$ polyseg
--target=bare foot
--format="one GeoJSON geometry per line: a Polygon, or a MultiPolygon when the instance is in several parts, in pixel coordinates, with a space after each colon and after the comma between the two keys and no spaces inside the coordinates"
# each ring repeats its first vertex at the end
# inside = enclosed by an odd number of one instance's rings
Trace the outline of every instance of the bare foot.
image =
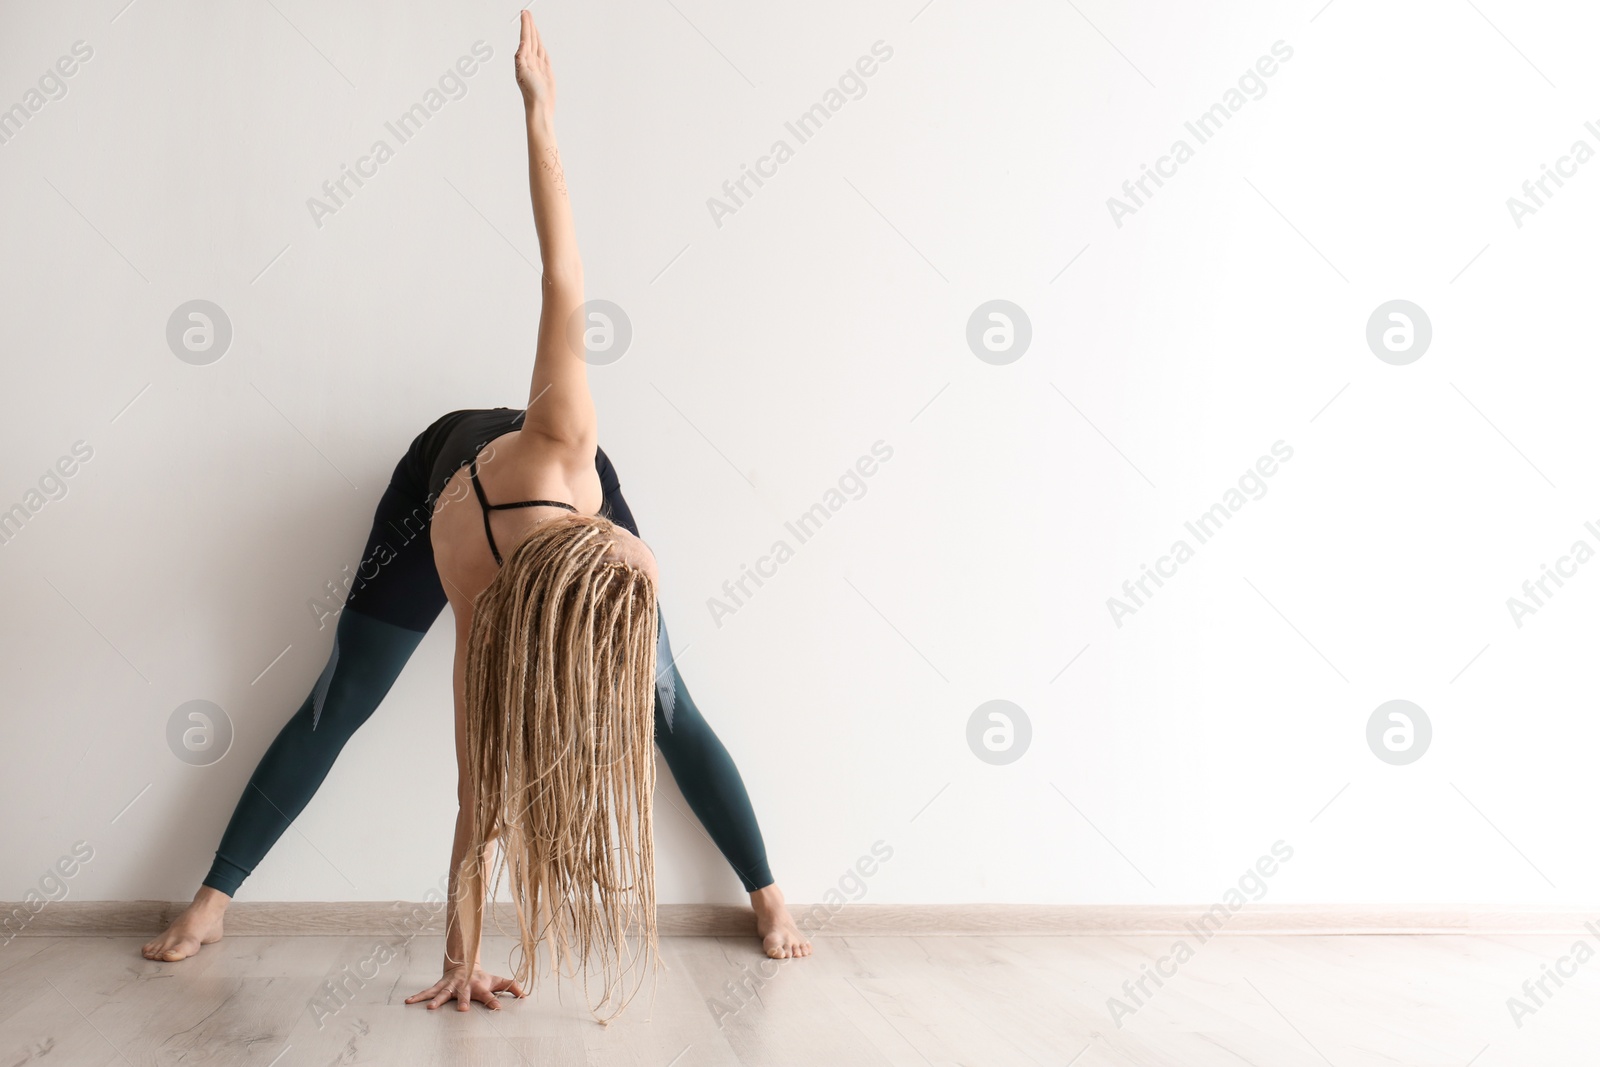
{"type": "Polygon", "coordinates": [[[749,894],[757,920],[757,930],[767,956],[774,959],[796,958],[811,955],[812,947],[796,925],[785,904],[783,894],[775,883],[749,894]]]}
{"type": "Polygon", "coordinates": [[[143,946],[142,954],[147,959],[165,962],[175,962],[195,955],[201,946],[220,941],[223,935],[223,914],[231,899],[227,894],[203,885],[190,905],[174,920],[164,933],[143,946]]]}

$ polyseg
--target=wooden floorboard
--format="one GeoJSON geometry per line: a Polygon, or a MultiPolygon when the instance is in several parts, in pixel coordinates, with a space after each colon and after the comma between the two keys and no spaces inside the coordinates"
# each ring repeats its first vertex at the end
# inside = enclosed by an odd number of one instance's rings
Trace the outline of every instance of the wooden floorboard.
{"type": "MultiPolygon", "coordinates": [[[[442,945],[438,936],[231,936],[181,964],[153,963],[138,955],[143,938],[83,935],[18,939],[0,947],[0,1067],[224,1064],[251,1067],[442,1065],[593,1067],[917,1067],[1001,1064],[1086,1067],[1269,1065],[1273,1067],[1575,1067],[1595,1063],[1594,1020],[1600,1007],[1600,958],[1581,965],[1517,1026],[1506,1003],[1573,946],[1575,937],[1542,935],[1231,936],[1212,938],[1158,986],[1147,977],[1134,1012],[1117,1020],[1109,1004],[1173,949],[1172,936],[830,936],[817,938],[815,956],[767,962],[750,938],[698,936],[663,939],[663,968],[620,1018],[605,1028],[592,1021],[577,985],[541,981],[535,995],[492,1012],[405,1006],[403,1000],[437,979],[442,945]]],[[[501,974],[513,943],[486,938],[484,959],[501,974]]]]}
{"type": "MultiPolygon", "coordinates": [[[[844,904],[831,911],[823,905],[791,906],[802,927],[831,935],[1080,935],[1084,936],[1181,934],[1207,917],[1223,923],[1223,934],[1252,934],[1581,933],[1600,907],[1527,905],[1511,908],[1486,905],[1418,904],[1275,904],[1253,902],[1218,921],[1217,905],[1061,905],[973,904],[943,905],[844,904]]],[[[227,911],[227,926],[232,935],[384,935],[401,923],[428,935],[442,933],[444,911],[437,904],[391,901],[234,901],[227,911]]],[[[137,935],[167,926],[187,905],[188,901],[64,901],[48,904],[28,917],[19,937],[137,935]]],[[[663,936],[747,936],[754,931],[753,912],[745,906],[704,904],[661,904],[657,910],[657,928],[663,936]]],[[[494,904],[488,928],[516,929],[517,921],[509,903],[494,904]]],[[[27,911],[23,904],[0,902],[0,915],[27,911]]]]}

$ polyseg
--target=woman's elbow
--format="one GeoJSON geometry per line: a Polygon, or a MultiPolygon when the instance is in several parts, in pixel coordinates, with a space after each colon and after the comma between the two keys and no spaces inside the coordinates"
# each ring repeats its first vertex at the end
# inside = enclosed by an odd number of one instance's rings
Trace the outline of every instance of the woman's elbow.
{"type": "Polygon", "coordinates": [[[547,262],[543,264],[541,282],[546,291],[563,288],[572,288],[581,294],[583,282],[583,271],[581,262],[574,259],[547,262]]]}

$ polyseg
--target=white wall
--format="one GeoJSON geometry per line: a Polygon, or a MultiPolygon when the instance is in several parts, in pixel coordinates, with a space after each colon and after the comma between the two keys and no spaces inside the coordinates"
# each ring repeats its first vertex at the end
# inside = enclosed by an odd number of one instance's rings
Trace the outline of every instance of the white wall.
{"type": "MultiPolygon", "coordinates": [[[[687,684],[740,763],[789,898],[815,901],[880,839],[894,849],[864,896],[879,902],[1210,902],[1280,838],[1295,850],[1268,887],[1274,901],[1589,902],[1600,892],[1592,813],[1597,563],[1516,625],[1505,602],[1580,539],[1600,549],[1592,326],[1600,163],[1585,166],[1519,228],[1505,201],[1580,139],[1599,149],[1594,11],[1571,3],[1039,3],[541,3],[534,8],[557,65],[560,134],[590,289],[627,309],[636,337],[624,359],[593,371],[605,444],[664,570],[664,599],[687,684]],[[880,439],[894,456],[737,614],[714,621],[707,604],[880,439]],[[894,55],[744,206],[717,226],[706,204],[881,39],[894,55]],[[1368,716],[1396,697],[1426,709],[1434,738],[1421,760],[1391,767],[1367,748],[1368,716]],[[1432,346],[1409,366],[1381,362],[1364,339],[1373,309],[1399,297],[1426,309],[1432,346]],[[1033,343],[1015,363],[990,366],[967,348],[968,316],[996,297],[1026,309],[1033,343]],[[967,748],[968,716],[992,698],[1025,708],[1033,740],[1019,761],[992,767],[967,748]],[[1294,453],[1207,545],[1183,530],[1281,440],[1294,453]],[[1294,52],[1208,144],[1184,130],[1279,40],[1294,52]],[[1106,601],[1186,535],[1195,556],[1119,628],[1106,601]],[[1118,227],[1106,201],[1182,137],[1195,156],[1118,227]]],[[[78,40],[94,54],[0,150],[0,351],[0,509],[19,502],[78,440],[94,454],[0,550],[7,742],[0,750],[0,899],[19,899],[78,840],[95,850],[69,887],[79,899],[187,898],[256,760],[318,676],[332,641],[306,604],[356,560],[384,481],[414,433],[449,408],[520,403],[532,364],[538,260],[511,64],[516,4],[95,3],[7,7],[0,19],[0,105],[11,106],[78,40]],[[306,205],[480,39],[494,58],[319,229],[306,205]],[[207,768],[179,762],[164,733],[174,708],[199,698],[225,708],[236,732],[228,755],[207,768]],[[180,362],[164,339],[168,316],[195,297],[218,303],[233,325],[231,348],[209,366],[180,362]]],[[[453,811],[447,612],[304,815],[245,887],[243,899],[419,899],[446,868],[453,811]]],[[[739,900],[739,886],[698,830],[661,805],[662,900],[739,900]]]]}

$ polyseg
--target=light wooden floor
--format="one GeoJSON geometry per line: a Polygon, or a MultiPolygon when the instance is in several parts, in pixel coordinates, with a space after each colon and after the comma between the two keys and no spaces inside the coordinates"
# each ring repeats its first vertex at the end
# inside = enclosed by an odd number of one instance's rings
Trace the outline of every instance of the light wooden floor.
{"type": "MultiPolygon", "coordinates": [[[[550,988],[492,1015],[480,1006],[464,1016],[401,1003],[437,978],[440,939],[419,936],[320,1027],[307,1001],[344,965],[354,966],[393,938],[232,936],[182,964],[156,964],[138,956],[139,937],[21,937],[0,948],[0,1067],[201,1064],[245,1067],[625,1064],[652,1067],[747,1065],[1141,1065],[1308,1067],[1560,1067],[1597,1062],[1600,958],[1585,965],[1517,1028],[1505,1001],[1572,946],[1573,936],[1226,936],[1209,941],[1120,1029],[1108,1015],[1107,1000],[1172,943],[1166,937],[822,937],[810,959],[783,962],[750,993],[748,973],[763,961],[752,942],[729,938],[666,938],[653,1008],[645,994],[609,1029],[597,1026],[570,995],[562,1006],[550,988]],[[729,983],[745,982],[744,1004],[727,990],[729,983]]],[[[484,959],[505,959],[508,940],[486,939],[484,959]]]]}

